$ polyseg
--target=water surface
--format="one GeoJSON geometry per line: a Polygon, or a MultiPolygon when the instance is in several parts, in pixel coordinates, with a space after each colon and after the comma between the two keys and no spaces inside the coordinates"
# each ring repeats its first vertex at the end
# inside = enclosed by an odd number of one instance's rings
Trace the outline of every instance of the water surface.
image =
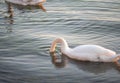
{"type": "Polygon", "coordinates": [[[86,83],[91,83],[96,82],[103,83],[119,83],[120,79],[120,71],[119,67],[112,63],[102,63],[82,62],[73,60],[68,58],[63,55],[61,59],[60,54],[61,56],[59,49],[54,57],[50,56],[49,49],[52,41],[57,37],[64,37],[67,41],[70,47],[74,47],[78,45],[87,44],[95,44],[100,45],[120,53],[120,33],[119,35],[120,29],[120,1],[118,0],[62,0],[48,0],[44,5],[48,11],[46,13],[41,11],[40,9],[28,10],[19,10],[15,8],[14,16],[12,19],[4,17],[8,14],[3,12],[7,10],[5,2],[0,0],[0,83],[81,83],[79,82],[86,83]],[[55,56],[59,57],[58,61],[54,60],[55,56]]]}

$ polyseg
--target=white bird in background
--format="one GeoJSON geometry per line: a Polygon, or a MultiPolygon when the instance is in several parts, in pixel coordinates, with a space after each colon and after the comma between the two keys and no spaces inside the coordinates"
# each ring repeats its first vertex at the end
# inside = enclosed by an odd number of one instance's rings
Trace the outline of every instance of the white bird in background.
{"type": "Polygon", "coordinates": [[[65,39],[61,38],[56,38],[58,39],[55,39],[52,43],[50,50],[50,52],[55,52],[55,48],[57,43],[60,43],[61,45],[61,52],[70,58],[82,61],[86,61],[99,62],[114,62],[118,63],[119,58],[120,60],[120,55],[117,55],[116,52],[113,51],[105,48],[98,45],[81,45],[76,47],[72,49],[71,47],[70,49],[65,39]]]}
{"type": "Polygon", "coordinates": [[[37,6],[43,10],[43,11],[47,11],[46,10],[43,5],[44,2],[46,2],[46,0],[5,0],[5,1],[8,5],[8,12],[10,13],[10,17],[14,17],[13,16],[12,4],[14,4],[24,6],[29,6],[27,5],[32,6],[37,6]]]}

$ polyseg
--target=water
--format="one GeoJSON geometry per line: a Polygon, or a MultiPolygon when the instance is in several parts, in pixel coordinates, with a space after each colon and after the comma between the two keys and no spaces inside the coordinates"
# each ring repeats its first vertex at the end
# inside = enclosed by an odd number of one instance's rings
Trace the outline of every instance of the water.
{"type": "Polygon", "coordinates": [[[68,58],[64,56],[60,57],[60,52],[58,49],[57,54],[58,60],[53,59],[57,56],[52,57],[49,52],[49,49],[52,41],[57,37],[64,37],[68,42],[70,47],[74,47],[78,45],[85,44],[97,44],[105,47],[120,53],[120,46],[119,42],[120,38],[120,1],[118,0],[48,0],[44,5],[48,11],[45,13],[38,9],[30,10],[21,10],[15,9],[15,14],[13,19],[5,18],[6,14],[6,5],[4,1],[0,1],[0,83],[81,83],[79,82],[86,83],[92,83],[96,82],[103,83],[119,83],[120,79],[120,70],[118,66],[112,63],[102,63],[82,62],[73,60],[68,58]]]}

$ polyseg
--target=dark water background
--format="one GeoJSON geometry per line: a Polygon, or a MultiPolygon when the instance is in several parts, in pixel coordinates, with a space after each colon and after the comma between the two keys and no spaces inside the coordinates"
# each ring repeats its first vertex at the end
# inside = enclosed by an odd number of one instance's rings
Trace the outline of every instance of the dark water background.
{"type": "Polygon", "coordinates": [[[60,57],[60,51],[57,52],[58,61],[53,60],[56,57],[51,57],[49,51],[50,46],[52,41],[57,37],[64,37],[68,42],[70,47],[74,47],[78,45],[85,44],[97,44],[105,47],[120,53],[120,0],[48,0],[44,5],[48,11],[46,13],[41,11],[40,9],[28,10],[19,10],[15,8],[15,14],[13,19],[5,18],[7,13],[3,13],[7,10],[5,2],[1,0],[0,3],[0,83],[97,83],[95,82],[102,83],[120,83],[120,70],[115,64],[111,63],[102,63],[82,62],[73,60],[68,58],[64,56],[60,57]]]}

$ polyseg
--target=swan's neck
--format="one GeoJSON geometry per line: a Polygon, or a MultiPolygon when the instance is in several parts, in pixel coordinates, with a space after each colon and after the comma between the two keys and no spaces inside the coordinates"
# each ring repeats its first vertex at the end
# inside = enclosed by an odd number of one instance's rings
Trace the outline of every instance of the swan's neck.
{"type": "Polygon", "coordinates": [[[64,53],[68,50],[66,49],[70,49],[65,39],[61,38],[56,38],[58,39],[55,39],[52,43],[50,50],[50,52],[54,52],[55,50],[56,44],[59,43],[61,44],[61,49],[62,53],[64,53]]]}

